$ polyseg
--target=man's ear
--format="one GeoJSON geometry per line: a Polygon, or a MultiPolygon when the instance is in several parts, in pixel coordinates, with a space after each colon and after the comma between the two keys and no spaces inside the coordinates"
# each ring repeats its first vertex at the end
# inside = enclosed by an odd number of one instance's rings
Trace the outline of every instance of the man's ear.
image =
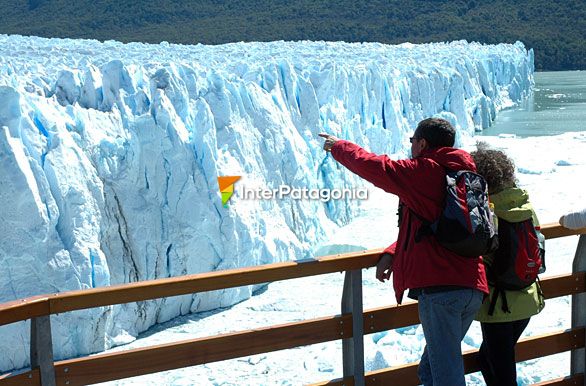
{"type": "Polygon", "coordinates": [[[423,150],[428,149],[429,145],[429,144],[425,138],[421,138],[419,142],[420,150],[420,151],[423,150]]]}

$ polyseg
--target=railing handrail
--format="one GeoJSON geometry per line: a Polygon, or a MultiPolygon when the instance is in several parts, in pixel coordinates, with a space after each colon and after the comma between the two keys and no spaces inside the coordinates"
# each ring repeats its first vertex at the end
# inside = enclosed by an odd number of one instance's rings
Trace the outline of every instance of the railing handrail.
{"type": "MultiPolygon", "coordinates": [[[[317,260],[300,260],[212,272],[160,279],[96,288],[41,295],[0,304],[0,326],[3,325],[36,317],[83,309],[168,297],[269,282],[372,267],[375,265],[382,249],[364,251],[327,256],[317,260]]],[[[541,231],[547,239],[575,235],[586,234],[586,229],[572,230],[563,227],[557,223],[542,225],[541,231]]]]}
{"type": "MultiPolygon", "coordinates": [[[[243,331],[239,331],[128,350],[63,360],[54,362],[55,374],[58,384],[80,385],[88,383],[104,382],[134,376],[245,356],[353,337],[351,314],[334,315],[243,331]]],[[[365,310],[361,317],[364,335],[405,327],[419,323],[417,302],[408,302],[400,306],[394,305],[365,310]]],[[[586,292],[586,271],[549,277],[542,280],[542,289],[546,299],[586,292]]],[[[35,380],[37,375],[34,368],[22,374],[7,374],[5,380],[0,376],[0,385],[39,385],[35,380]],[[16,383],[4,383],[9,380],[16,383]]],[[[396,376],[391,374],[382,375],[380,370],[364,374],[368,379],[375,376],[380,379],[396,376]]],[[[548,347],[549,353],[555,353],[555,347],[548,347]]],[[[410,364],[409,374],[413,375],[413,364],[410,364]]],[[[562,332],[556,332],[561,336],[568,335],[562,332]]],[[[338,384],[334,379],[332,384],[338,384]]]]}
{"type": "Polygon", "coordinates": [[[382,249],[377,249],[366,251],[329,256],[318,260],[302,260],[278,263],[175,277],[151,280],[105,287],[64,292],[37,296],[18,300],[6,303],[0,305],[0,325],[6,324],[35,317],[89,308],[175,296],[269,282],[365,268],[375,265],[382,249]]]}

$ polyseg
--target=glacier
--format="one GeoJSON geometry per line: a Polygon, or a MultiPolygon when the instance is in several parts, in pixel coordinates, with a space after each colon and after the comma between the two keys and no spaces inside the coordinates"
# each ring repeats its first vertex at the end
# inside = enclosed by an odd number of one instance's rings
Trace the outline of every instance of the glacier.
{"type": "MultiPolygon", "coordinates": [[[[36,295],[312,257],[319,242],[360,213],[359,200],[239,200],[237,192],[223,208],[217,176],[242,176],[236,184],[273,189],[283,185],[312,189],[360,187],[364,182],[342,170],[324,151],[317,133],[327,132],[400,159],[408,156],[408,140],[418,120],[435,115],[451,121],[457,129],[457,143],[490,126],[498,111],[524,100],[533,86],[533,52],[520,43],[489,45],[460,41],[449,43],[387,45],[375,43],[309,42],[232,43],[218,46],[106,42],[0,35],[0,233],[0,303],[36,295]]],[[[232,305],[251,296],[257,285],[73,312],[51,317],[56,360],[91,353],[131,341],[142,331],[180,315],[232,305]]],[[[0,372],[28,366],[29,323],[23,322],[0,327],[0,372]]]]}

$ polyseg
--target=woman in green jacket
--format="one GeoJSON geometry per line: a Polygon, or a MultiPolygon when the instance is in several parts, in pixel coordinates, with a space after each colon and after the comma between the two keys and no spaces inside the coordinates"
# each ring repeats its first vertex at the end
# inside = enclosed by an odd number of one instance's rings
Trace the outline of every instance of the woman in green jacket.
{"type": "MultiPolygon", "coordinates": [[[[485,299],[476,317],[481,323],[483,339],[479,352],[480,367],[487,386],[502,386],[517,385],[516,378],[515,346],[517,341],[528,324],[531,316],[538,314],[544,307],[544,299],[537,281],[520,291],[504,290],[504,296],[495,296],[495,289],[490,280],[490,271],[494,256],[484,256],[484,261],[489,279],[490,294],[485,299]]],[[[513,223],[521,222],[531,218],[535,227],[539,226],[537,218],[528,198],[527,192],[517,187],[514,171],[514,163],[501,151],[489,149],[483,144],[479,144],[477,151],[471,153],[476,164],[478,173],[484,176],[487,181],[490,202],[494,205],[495,214],[500,219],[513,223]]]]}

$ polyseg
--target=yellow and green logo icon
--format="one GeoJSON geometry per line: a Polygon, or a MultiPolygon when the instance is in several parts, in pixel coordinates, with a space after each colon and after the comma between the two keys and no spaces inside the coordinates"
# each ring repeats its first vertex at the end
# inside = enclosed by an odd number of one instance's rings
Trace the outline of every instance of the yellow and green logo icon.
{"type": "Polygon", "coordinates": [[[228,207],[227,203],[233,194],[234,190],[234,183],[240,179],[240,176],[221,176],[217,178],[222,198],[222,203],[225,208],[228,207]]]}

